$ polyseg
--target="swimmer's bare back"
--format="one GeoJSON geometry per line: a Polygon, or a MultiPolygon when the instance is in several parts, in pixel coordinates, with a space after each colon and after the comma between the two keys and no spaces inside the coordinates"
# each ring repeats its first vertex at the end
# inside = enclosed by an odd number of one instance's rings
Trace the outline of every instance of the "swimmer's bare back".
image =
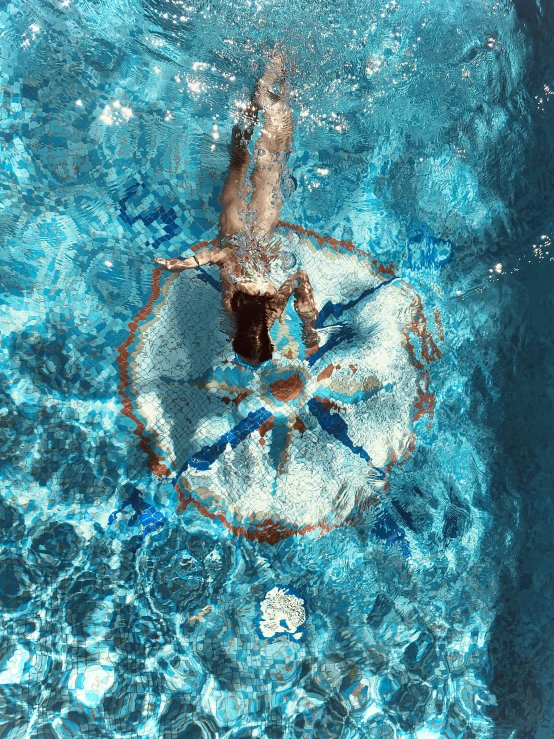
{"type": "Polygon", "coordinates": [[[291,296],[295,297],[294,306],[304,325],[304,340],[310,349],[318,344],[315,323],[318,314],[309,278],[306,272],[301,270],[292,275],[278,288],[265,278],[262,285],[258,280],[240,276],[247,271],[236,247],[242,237],[253,242],[259,247],[272,241],[282,205],[281,180],[285,163],[291,150],[293,126],[292,111],[288,102],[284,58],[279,52],[275,52],[263,76],[259,79],[253,96],[245,111],[240,125],[234,125],[232,133],[230,166],[220,200],[222,208],[219,224],[219,241],[223,246],[203,250],[191,257],[167,259],[158,258],[154,261],[165,269],[178,272],[210,264],[220,266],[223,294],[223,304],[230,312],[234,293],[238,291],[251,295],[264,294],[271,298],[268,302],[269,329],[274,321],[280,318],[291,296]],[[248,146],[260,110],[263,110],[263,127],[255,148],[255,164],[250,178],[253,190],[250,202],[246,201],[248,187],[246,179],[250,164],[248,146]]]}

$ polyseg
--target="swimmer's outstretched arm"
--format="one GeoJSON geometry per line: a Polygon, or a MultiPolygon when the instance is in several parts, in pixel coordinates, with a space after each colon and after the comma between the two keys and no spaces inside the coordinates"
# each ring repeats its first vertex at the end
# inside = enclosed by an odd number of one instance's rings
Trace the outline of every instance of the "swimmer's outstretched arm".
{"type": "Polygon", "coordinates": [[[206,249],[199,252],[194,256],[183,259],[179,258],[169,258],[171,259],[157,258],[154,260],[156,264],[165,269],[174,272],[180,272],[188,269],[192,269],[209,264],[219,265],[223,264],[234,256],[234,251],[230,248],[217,248],[213,249],[206,249]]]}

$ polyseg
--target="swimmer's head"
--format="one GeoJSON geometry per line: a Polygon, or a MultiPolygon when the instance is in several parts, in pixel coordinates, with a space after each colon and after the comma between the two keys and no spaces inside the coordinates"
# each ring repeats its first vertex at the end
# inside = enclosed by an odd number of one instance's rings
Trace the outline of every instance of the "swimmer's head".
{"type": "Polygon", "coordinates": [[[269,295],[250,295],[239,290],[232,296],[231,307],[235,317],[236,331],[232,344],[235,352],[251,364],[258,365],[272,358],[273,346],[269,335],[268,320],[268,304],[273,297],[269,295]]]}

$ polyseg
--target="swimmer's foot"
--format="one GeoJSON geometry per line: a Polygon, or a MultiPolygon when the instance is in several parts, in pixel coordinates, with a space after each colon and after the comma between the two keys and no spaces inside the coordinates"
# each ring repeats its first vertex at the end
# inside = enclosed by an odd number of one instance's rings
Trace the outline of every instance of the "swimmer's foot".
{"type": "Polygon", "coordinates": [[[251,98],[242,114],[242,118],[244,122],[245,136],[247,135],[249,140],[252,134],[254,126],[258,121],[259,106],[257,105],[255,100],[251,98]]]}
{"type": "Polygon", "coordinates": [[[245,150],[253,134],[255,124],[257,121],[258,109],[250,102],[238,122],[233,128],[231,146],[232,151],[241,151],[245,150]]]}
{"type": "Polygon", "coordinates": [[[287,60],[285,54],[276,46],[263,76],[258,80],[252,100],[259,108],[266,109],[286,99],[288,93],[287,84],[287,60]]]}
{"type": "Polygon", "coordinates": [[[281,49],[279,45],[276,45],[273,50],[270,58],[268,64],[264,77],[273,77],[273,81],[284,82],[287,78],[287,68],[292,66],[288,57],[285,51],[281,49]]]}
{"type": "Polygon", "coordinates": [[[252,137],[255,125],[258,120],[258,113],[259,109],[253,97],[246,106],[238,122],[232,129],[231,146],[231,160],[236,165],[242,165],[246,160],[248,156],[248,144],[252,137]]]}

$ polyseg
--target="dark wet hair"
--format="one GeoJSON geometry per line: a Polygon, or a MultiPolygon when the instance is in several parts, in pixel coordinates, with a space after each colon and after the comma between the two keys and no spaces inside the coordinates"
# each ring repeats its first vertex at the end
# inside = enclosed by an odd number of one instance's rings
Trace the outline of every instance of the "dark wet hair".
{"type": "Polygon", "coordinates": [[[236,332],[232,343],[235,352],[249,362],[255,364],[259,364],[272,358],[273,346],[269,335],[268,320],[268,305],[272,298],[271,296],[263,295],[252,296],[237,290],[233,296],[231,306],[235,319],[236,332]]]}

